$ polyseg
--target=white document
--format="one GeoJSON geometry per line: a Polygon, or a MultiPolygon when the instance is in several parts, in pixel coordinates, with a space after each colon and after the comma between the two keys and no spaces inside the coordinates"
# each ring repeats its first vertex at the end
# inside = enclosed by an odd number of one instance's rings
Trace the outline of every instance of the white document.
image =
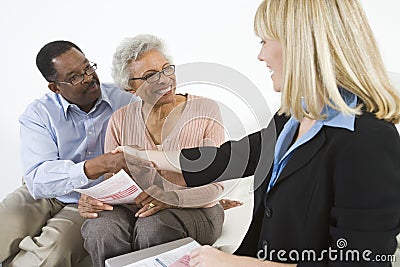
{"type": "Polygon", "coordinates": [[[133,203],[135,199],[142,191],[142,190],[130,176],[122,169],[120,171],[111,177],[92,187],[85,189],[73,189],[80,193],[88,195],[105,203],[110,204],[116,204],[133,203]]]}
{"type": "Polygon", "coordinates": [[[201,246],[195,241],[190,242],[190,243],[180,247],[163,253],[158,255],[141,260],[131,264],[126,265],[123,267],[189,267],[189,262],[190,258],[188,254],[193,250],[201,246]]]}

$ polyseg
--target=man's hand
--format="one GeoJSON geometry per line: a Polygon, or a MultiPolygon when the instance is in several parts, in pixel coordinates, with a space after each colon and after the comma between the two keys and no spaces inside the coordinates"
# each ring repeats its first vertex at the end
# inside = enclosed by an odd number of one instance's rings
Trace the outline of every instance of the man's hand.
{"type": "Polygon", "coordinates": [[[102,155],[86,161],[84,165],[84,169],[86,176],[90,179],[94,180],[103,175],[107,173],[116,173],[122,169],[123,169],[129,173],[125,159],[124,154],[122,153],[108,153],[102,155]]]}
{"type": "Polygon", "coordinates": [[[78,202],[78,207],[79,213],[82,217],[87,218],[97,218],[98,216],[98,212],[108,210],[113,210],[113,206],[104,203],[89,196],[84,194],[81,194],[81,196],[78,202]]]}
{"type": "Polygon", "coordinates": [[[143,161],[142,165],[149,165],[157,170],[161,170],[174,172],[181,173],[180,164],[180,151],[168,151],[146,150],[142,150],[136,146],[132,146],[119,146],[114,149],[111,153],[119,153],[123,152],[127,157],[129,156],[136,159],[133,161],[137,161],[140,157],[143,161]]]}
{"type": "Polygon", "coordinates": [[[139,173],[143,171],[143,167],[151,168],[154,169],[153,165],[150,161],[144,160],[126,153],[120,152],[110,152],[86,161],[84,165],[84,169],[86,176],[90,179],[94,180],[101,176],[107,173],[116,173],[122,169],[123,169],[129,174],[135,177],[135,173],[139,173]]]}
{"type": "Polygon", "coordinates": [[[132,156],[139,157],[139,158],[145,154],[143,154],[141,153],[142,149],[140,149],[140,147],[133,145],[128,145],[124,146],[119,146],[115,148],[115,149],[110,152],[114,154],[116,153],[123,152],[132,156]]]}

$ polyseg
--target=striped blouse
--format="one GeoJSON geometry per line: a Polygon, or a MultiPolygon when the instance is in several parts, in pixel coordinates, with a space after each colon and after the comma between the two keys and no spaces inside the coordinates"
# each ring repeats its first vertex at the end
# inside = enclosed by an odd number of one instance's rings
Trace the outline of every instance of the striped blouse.
{"type": "MultiPolygon", "coordinates": [[[[129,145],[134,145],[142,149],[149,150],[178,151],[184,148],[189,148],[201,146],[218,146],[222,144],[225,138],[221,115],[217,103],[209,99],[188,94],[181,116],[172,130],[164,139],[158,147],[152,139],[150,134],[146,127],[142,112],[142,101],[138,101],[125,106],[114,112],[110,119],[106,133],[105,144],[105,154],[118,146],[129,145]]],[[[223,186],[218,183],[210,184],[205,186],[193,188],[187,188],[182,175],[178,173],[165,171],[158,172],[168,181],[163,181],[163,186],[166,191],[173,191],[178,195],[179,207],[209,207],[217,204],[216,199],[223,193],[223,186]]]]}

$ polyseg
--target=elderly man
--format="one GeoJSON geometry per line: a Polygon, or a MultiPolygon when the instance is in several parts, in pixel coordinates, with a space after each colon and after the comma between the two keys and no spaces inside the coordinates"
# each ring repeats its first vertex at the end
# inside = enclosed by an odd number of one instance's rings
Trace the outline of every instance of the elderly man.
{"type": "Polygon", "coordinates": [[[87,59],[79,47],[69,41],[55,41],[47,44],[37,54],[36,63],[39,70],[47,81],[50,92],[30,104],[20,118],[21,154],[24,176],[26,184],[7,196],[0,205],[0,262],[7,260],[11,266],[73,266],[88,255],[84,249],[80,229],[84,219],[80,216],[76,207],[80,195],[73,189],[93,186],[103,180],[103,174],[116,172],[127,167],[122,153],[102,155],[106,128],[111,114],[119,108],[138,98],[110,84],[100,84],[96,71],[97,65],[87,59]]]}

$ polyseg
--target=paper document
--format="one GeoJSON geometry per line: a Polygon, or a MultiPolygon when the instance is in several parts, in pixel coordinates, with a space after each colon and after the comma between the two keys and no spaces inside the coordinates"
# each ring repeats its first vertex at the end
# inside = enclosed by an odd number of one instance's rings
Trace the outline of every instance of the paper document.
{"type": "Polygon", "coordinates": [[[110,204],[116,204],[133,203],[135,199],[142,191],[142,190],[126,172],[122,168],[120,171],[111,177],[92,187],[85,189],[73,189],[80,193],[88,195],[105,203],[110,204]]]}
{"type": "Polygon", "coordinates": [[[201,246],[195,241],[190,242],[190,243],[180,247],[163,253],[158,255],[141,260],[131,264],[126,265],[123,267],[189,267],[190,258],[188,254],[193,250],[201,246]]]}

